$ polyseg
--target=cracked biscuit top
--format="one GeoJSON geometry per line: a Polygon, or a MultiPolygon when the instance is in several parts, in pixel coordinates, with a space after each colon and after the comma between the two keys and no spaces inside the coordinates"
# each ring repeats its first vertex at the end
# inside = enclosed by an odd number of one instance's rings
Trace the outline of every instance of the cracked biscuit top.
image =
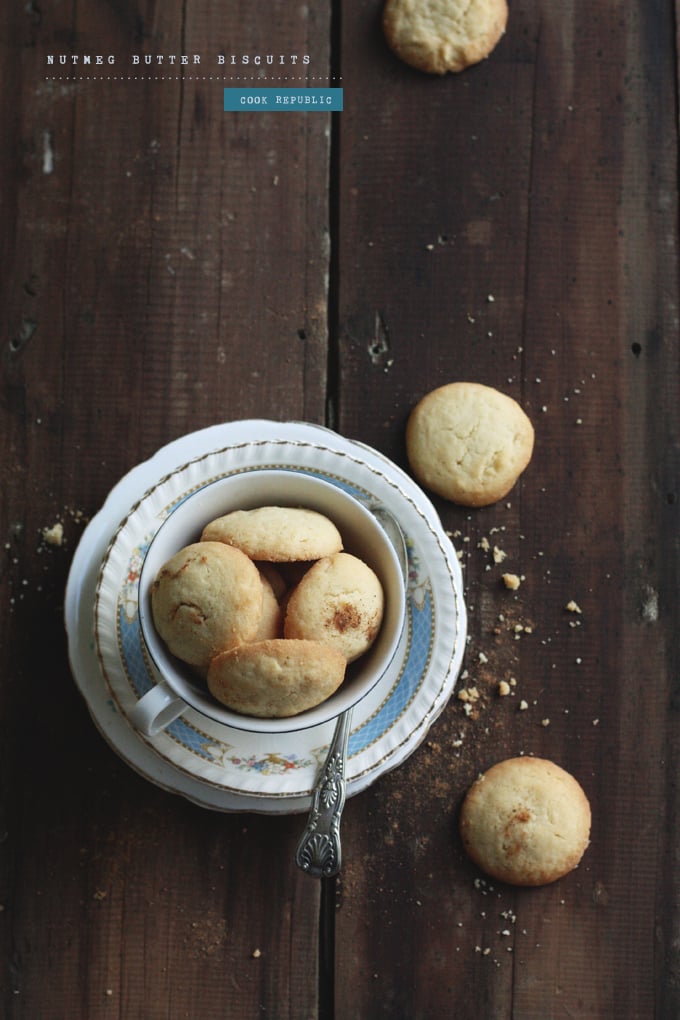
{"type": "Polygon", "coordinates": [[[455,382],[439,387],[423,397],[410,413],[406,433],[407,454],[411,468],[418,481],[435,493],[458,504],[472,507],[485,506],[500,500],[511,490],[531,459],[534,443],[534,429],[528,417],[516,401],[492,387],[470,382],[455,382]]]}
{"type": "Polygon", "coordinates": [[[227,543],[240,549],[253,559],[275,563],[315,560],[342,550],[342,539],[336,525],[328,518],[319,512],[305,508],[274,506],[265,506],[249,510],[236,510],[212,521],[203,530],[202,539],[227,543]]]}
{"type": "Polygon", "coordinates": [[[308,570],[291,595],[287,605],[284,627],[284,637],[316,640],[339,650],[348,663],[353,661],[370,648],[379,632],[383,617],[384,597],[381,583],[374,571],[360,559],[348,553],[342,552],[321,559],[308,570]]]}
{"type": "Polygon", "coordinates": [[[172,654],[205,674],[212,658],[217,654],[242,642],[254,640],[261,624],[263,608],[263,582],[259,571],[252,561],[240,550],[219,542],[201,542],[186,546],[173,556],[160,570],[151,588],[151,606],[155,627],[172,654]]]}
{"type": "Polygon", "coordinates": [[[422,71],[439,74],[458,72],[486,58],[495,47],[505,32],[508,16],[507,0],[387,0],[383,10],[383,29],[387,42],[396,55],[406,63],[422,71]]]}
{"type": "Polygon", "coordinates": [[[271,639],[241,645],[219,654],[211,662],[207,677],[208,688],[216,699],[235,712],[260,718],[286,718],[301,713],[323,702],[334,693],[344,680],[346,661],[337,650],[319,642],[303,640],[271,639]]]}
{"type": "Polygon", "coordinates": [[[555,763],[541,758],[517,757],[497,763],[472,784],[462,805],[460,817],[460,830],[464,846],[471,859],[487,874],[501,881],[524,886],[536,886],[553,882],[577,866],[589,843],[591,812],[587,797],[575,778],[555,763]]]}

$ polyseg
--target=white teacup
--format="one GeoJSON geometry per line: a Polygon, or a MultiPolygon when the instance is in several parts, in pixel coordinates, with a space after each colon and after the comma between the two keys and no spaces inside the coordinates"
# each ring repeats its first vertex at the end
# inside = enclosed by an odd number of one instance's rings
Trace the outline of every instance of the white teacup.
{"type": "Polygon", "coordinates": [[[296,470],[254,469],[207,483],[178,503],[156,533],[145,556],[139,583],[139,614],[142,637],[160,681],[141,698],[130,714],[131,723],[148,735],[155,735],[177,718],[190,706],[217,723],[256,732],[289,732],[325,723],[357,703],[374,687],[394,657],[405,620],[405,585],[401,561],[390,539],[372,512],[345,490],[314,475],[296,470]],[[348,667],[345,680],[337,691],[323,703],[294,717],[265,719],[234,713],[219,703],[191,669],[171,654],[154,627],[149,592],[160,568],[181,548],[198,540],[206,523],[235,509],[251,509],[265,505],[299,506],[319,511],[334,521],[342,536],[345,550],[364,560],[379,576],[386,597],[382,627],[372,647],[348,667]]]}

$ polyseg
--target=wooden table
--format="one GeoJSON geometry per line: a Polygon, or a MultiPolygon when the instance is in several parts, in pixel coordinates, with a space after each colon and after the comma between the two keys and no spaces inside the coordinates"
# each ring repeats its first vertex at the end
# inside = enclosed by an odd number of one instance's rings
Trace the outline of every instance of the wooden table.
{"type": "Polygon", "coordinates": [[[384,45],[378,3],[158,3],[5,3],[0,14],[3,485],[0,862],[1,1013],[8,1020],[270,1018],[360,1020],[673,1018],[680,1015],[678,758],[678,165],[676,5],[512,0],[508,31],[489,60],[456,76],[431,77],[403,66],[384,45]],[[515,396],[534,421],[537,439],[533,462],[508,500],[477,512],[434,500],[462,560],[469,617],[465,684],[481,693],[470,715],[455,695],[411,758],[348,803],[343,822],[344,865],[338,880],[317,881],[297,871],[292,857],[304,816],[209,812],[148,782],[123,763],[98,732],[70,674],[63,623],[64,585],[83,529],[120,477],[172,439],[215,423],[257,417],[324,424],[373,446],[406,469],[404,426],[410,409],[429,389],[457,378],[481,381],[515,396]],[[455,824],[462,797],[480,770],[519,753],[550,757],[579,778],[593,806],[592,842],[580,867],[555,885],[525,891],[487,881],[464,856],[455,824]],[[285,64],[259,68],[286,84],[344,88],[343,113],[223,113],[221,88],[262,84],[253,65],[230,65],[230,55],[284,54],[285,64]],[[144,55],[200,55],[201,63],[145,64],[144,55]],[[516,593],[505,591],[499,576],[509,569],[524,578],[516,593]],[[502,566],[479,545],[485,536],[508,555],[502,566]],[[64,527],[60,545],[43,536],[57,522],[64,527]],[[497,684],[515,677],[512,695],[499,698],[497,684]]]}

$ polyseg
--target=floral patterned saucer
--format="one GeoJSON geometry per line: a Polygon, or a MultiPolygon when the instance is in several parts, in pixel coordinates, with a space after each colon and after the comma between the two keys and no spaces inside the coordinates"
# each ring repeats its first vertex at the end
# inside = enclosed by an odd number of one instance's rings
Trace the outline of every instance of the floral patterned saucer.
{"type": "Polygon", "coordinates": [[[130,725],[127,716],[135,702],[156,680],[141,640],[137,608],[138,577],[148,543],[164,519],[185,496],[218,477],[265,467],[309,472],[343,488],[368,505],[382,504],[391,511],[405,534],[408,552],[407,623],[392,665],[371,692],[354,709],[347,759],[347,795],[357,794],[385,772],[399,765],[416,749],[452,694],[461,665],[465,644],[466,618],[459,561],[430,501],[406,474],[375,450],[320,427],[303,423],[250,420],[223,424],[193,433],[165,446],[147,462],[136,467],[118,483],[84,533],[73,560],[66,592],[65,618],[72,671],[97,726],[116,752],[141,774],[158,785],[208,807],[226,811],[295,812],[307,810],[315,781],[333,731],[333,722],[288,734],[257,734],[217,724],[190,708],[164,732],[145,738],[130,725]]]}

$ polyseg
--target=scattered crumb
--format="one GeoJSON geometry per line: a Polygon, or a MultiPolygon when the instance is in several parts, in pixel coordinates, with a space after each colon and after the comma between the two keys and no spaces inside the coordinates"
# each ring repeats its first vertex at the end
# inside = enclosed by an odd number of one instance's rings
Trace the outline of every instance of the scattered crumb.
{"type": "Polygon", "coordinates": [[[521,581],[519,577],[515,574],[511,573],[503,573],[502,578],[503,582],[506,588],[510,590],[516,590],[520,587],[521,581]]]}
{"type": "Polygon", "coordinates": [[[574,613],[581,614],[582,610],[574,600],[570,600],[565,606],[565,610],[569,611],[574,613]]]}
{"type": "Polygon", "coordinates": [[[459,691],[457,696],[459,701],[466,702],[474,702],[479,700],[480,695],[478,689],[474,686],[469,688],[464,688],[459,691]]]}
{"type": "Polygon", "coordinates": [[[58,521],[50,527],[46,527],[42,529],[42,538],[47,544],[55,546],[61,546],[63,542],[64,534],[63,524],[58,521]]]}
{"type": "Polygon", "coordinates": [[[506,680],[501,680],[498,685],[498,695],[502,697],[508,696],[510,694],[511,690],[510,684],[506,680]]]}
{"type": "Polygon", "coordinates": [[[255,948],[252,953],[252,958],[256,959],[261,957],[262,956],[262,952],[259,948],[255,948]]]}
{"type": "Polygon", "coordinates": [[[507,553],[503,550],[497,546],[493,546],[493,560],[495,564],[499,564],[503,562],[507,557],[507,553]]]}
{"type": "Polygon", "coordinates": [[[522,699],[519,704],[518,706],[518,710],[523,711],[527,710],[529,706],[526,700],[522,699]]]}

